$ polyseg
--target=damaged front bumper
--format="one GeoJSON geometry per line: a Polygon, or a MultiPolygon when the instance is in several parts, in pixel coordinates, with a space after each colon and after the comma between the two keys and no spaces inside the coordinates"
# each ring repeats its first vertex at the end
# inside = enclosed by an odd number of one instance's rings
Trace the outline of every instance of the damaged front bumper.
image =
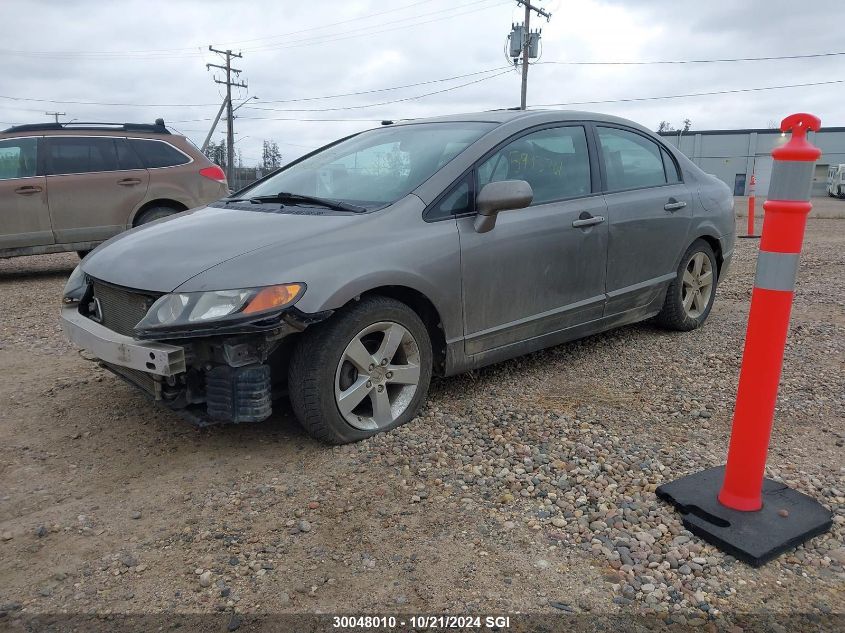
{"type": "Polygon", "coordinates": [[[63,306],[61,313],[61,326],[68,339],[79,347],[84,349],[105,362],[130,369],[166,377],[175,375],[187,371],[184,347],[151,341],[140,341],[117,333],[80,314],[76,303],[63,306]]]}
{"type": "Polygon", "coordinates": [[[260,323],[227,324],[216,328],[210,325],[189,332],[182,329],[166,333],[172,337],[165,341],[134,338],[111,330],[80,311],[80,303],[70,303],[62,308],[60,322],[67,339],[97,358],[105,368],[193,422],[203,425],[212,423],[262,421],[272,413],[272,401],[286,391],[287,360],[292,346],[290,336],[328,317],[332,312],[308,315],[291,308],[260,323]]]}

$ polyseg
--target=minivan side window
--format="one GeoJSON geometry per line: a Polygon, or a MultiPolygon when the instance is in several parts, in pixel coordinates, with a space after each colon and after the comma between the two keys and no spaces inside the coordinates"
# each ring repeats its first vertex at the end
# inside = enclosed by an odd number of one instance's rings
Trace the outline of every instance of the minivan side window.
{"type": "Polygon", "coordinates": [[[607,189],[611,191],[656,186],[667,184],[666,174],[660,148],[658,144],[639,134],[622,129],[596,126],[607,180],[607,189]]]}
{"type": "Polygon", "coordinates": [[[47,175],[75,174],[119,170],[114,139],[107,137],[52,137],[47,140],[47,175]]]}
{"type": "Polygon", "coordinates": [[[589,194],[591,190],[590,165],[585,129],[581,126],[566,126],[543,129],[520,137],[501,148],[477,168],[479,190],[488,183],[506,180],[526,180],[531,186],[534,193],[532,205],[589,194]]]}
{"type": "Polygon", "coordinates": [[[36,176],[37,162],[37,137],[0,140],[0,180],[31,177],[36,176]]]}
{"type": "Polygon", "coordinates": [[[157,140],[130,138],[128,142],[140,158],[145,168],[157,168],[168,167],[186,164],[191,161],[191,158],[181,152],[168,143],[157,140]]]}

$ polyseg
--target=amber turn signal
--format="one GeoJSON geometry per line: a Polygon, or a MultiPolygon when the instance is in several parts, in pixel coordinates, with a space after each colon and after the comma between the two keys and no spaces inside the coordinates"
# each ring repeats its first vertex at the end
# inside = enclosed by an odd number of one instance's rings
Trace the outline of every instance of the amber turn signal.
{"type": "Polygon", "coordinates": [[[299,297],[304,290],[304,284],[293,283],[267,287],[260,290],[248,304],[242,312],[247,314],[261,312],[286,306],[299,297]]]}

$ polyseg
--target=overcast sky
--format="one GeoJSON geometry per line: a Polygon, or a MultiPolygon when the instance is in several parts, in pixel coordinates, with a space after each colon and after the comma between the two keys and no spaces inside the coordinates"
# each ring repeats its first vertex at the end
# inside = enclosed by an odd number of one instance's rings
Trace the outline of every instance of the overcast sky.
{"type": "MultiPolygon", "coordinates": [[[[62,120],[151,122],[159,116],[200,145],[221,102],[223,90],[204,65],[221,61],[207,46],[243,51],[236,64],[249,88],[235,90],[236,104],[251,96],[258,96],[237,111],[236,134],[245,165],[260,162],[262,139],[276,140],[286,161],[338,137],[377,125],[377,121],[518,106],[520,80],[517,72],[508,69],[503,47],[512,22],[522,20],[523,11],[511,0],[323,0],[316,2],[285,0],[167,0],[1,0],[3,71],[0,75],[0,125],[44,121],[46,111],[66,112],[62,120]],[[325,99],[312,98],[365,91],[376,92],[325,99]],[[395,90],[381,89],[433,82],[395,90]]],[[[574,65],[549,62],[633,62],[797,55],[837,52],[845,49],[835,13],[808,11],[795,18],[794,1],[683,0],[537,0],[537,4],[553,14],[550,22],[534,17],[531,25],[542,27],[542,58],[530,70],[528,105],[533,106],[676,95],[845,79],[845,56],[753,62],[661,65],[574,65]]],[[[695,129],[765,127],[798,110],[816,113],[827,126],[845,125],[845,83],[821,86],[672,99],[569,106],[628,117],[653,129],[664,119],[678,127],[687,116],[695,129]]],[[[220,124],[214,138],[221,141],[225,125],[220,124]]]]}

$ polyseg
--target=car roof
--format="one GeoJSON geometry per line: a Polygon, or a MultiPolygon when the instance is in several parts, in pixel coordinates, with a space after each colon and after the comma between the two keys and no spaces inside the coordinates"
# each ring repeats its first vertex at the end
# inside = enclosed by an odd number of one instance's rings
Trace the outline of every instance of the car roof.
{"type": "Polygon", "coordinates": [[[574,110],[538,110],[501,109],[480,112],[456,114],[419,119],[398,120],[390,124],[397,125],[404,125],[424,123],[457,122],[488,122],[502,125],[517,124],[521,127],[536,124],[573,121],[588,121],[614,123],[636,128],[653,135],[652,131],[633,121],[619,117],[600,113],[574,110]]]}
{"type": "Polygon", "coordinates": [[[13,135],[17,136],[44,135],[78,135],[82,132],[86,135],[116,135],[146,138],[166,138],[175,136],[167,128],[162,119],[157,119],[154,124],[134,123],[60,122],[46,122],[31,124],[15,125],[0,132],[0,136],[13,135]]]}

